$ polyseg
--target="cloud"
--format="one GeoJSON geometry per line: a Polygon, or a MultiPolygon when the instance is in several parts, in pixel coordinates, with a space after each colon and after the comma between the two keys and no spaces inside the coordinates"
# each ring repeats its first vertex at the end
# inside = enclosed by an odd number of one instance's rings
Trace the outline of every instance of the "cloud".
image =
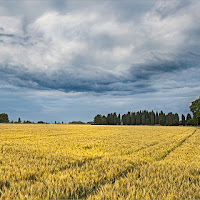
{"type": "MultiPolygon", "coordinates": [[[[179,74],[184,71],[192,76],[194,75],[193,69],[199,68],[200,43],[198,38],[200,30],[198,23],[200,7],[199,3],[186,1],[177,1],[173,5],[168,1],[162,2],[146,3],[146,1],[139,3],[128,1],[120,9],[121,3],[108,2],[104,1],[101,5],[95,2],[86,9],[81,6],[81,2],[74,3],[62,1],[60,5],[52,1],[48,4],[43,2],[41,8],[36,12],[37,2],[33,5],[33,10],[29,13],[27,11],[25,16],[19,15],[20,12],[15,11],[16,16],[0,16],[0,79],[10,85],[26,88],[38,89],[57,90],[68,92],[110,93],[114,94],[129,95],[141,93],[157,92],[166,87],[161,78],[175,76],[184,85],[188,85],[183,81],[184,77],[180,80],[179,74]],[[130,10],[126,12],[126,8],[131,8],[135,9],[134,15],[130,10]],[[160,82],[161,87],[156,87],[155,83],[160,82]],[[35,9],[36,13],[32,14],[35,9]],[[62,5],[65,9],[61,9],[62,5]]],[[[24,2],[19,5],[27,8],[28,2],[24,2]]],[[[198,81],[197,76],[194,80],[198,81]]]]}

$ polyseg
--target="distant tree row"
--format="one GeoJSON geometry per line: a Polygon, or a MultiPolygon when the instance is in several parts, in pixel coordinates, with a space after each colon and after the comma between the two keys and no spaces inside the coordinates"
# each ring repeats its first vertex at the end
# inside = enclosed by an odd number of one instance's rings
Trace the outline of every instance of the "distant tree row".
{"type": "Polygon", "coordinates": [[[86,124],[84,122],[80,121],[71,121],[73,122],[69,122],[69,124],[86,124]]]}
{"type": "Polygon", "coordinates": [[[9,123],[9,119],[7,114],[5,113],[1,113],[0,116],[0,123],[9,123]]]}
{"type": "Polygon", "coordinates": [[[134,112],[128,112],[127,114],[123,114],[121,118],[119,113],[117,116],[116,112],[108,114],[107,116],[103,116],[99,114],[94,117],[94,124],[103,125],[154,125],[169,126],[173,126],[184,125],[182,126],[189,125],[196,125],[190,114],[188,113],[186,117],[182,114],[181,119],[180,121],[179,116],[177,113],[173,114],[172,112],[165,114],[162,110],[160,113],[156,112],[156,113],[153,111],[149,112],[146,110],[142,111],[134,112]]]}
{"type": "Polygon", "coordinates": [[[120,113],[117,117],[117,115],[114,111],[114,113],[108,114],[107,117],[103,115],[103,116],[99,114],[98,115],[94,117],[94,124],[103,125],[119,125],[121,124],[121,120],[120,113]]]}
{"type": "Polygon", "coordinates": [[[162,110],[160,113],[156,112],[156,114],[154,111],[148,112],[147,110],[135,112],[128,112],[127,114],[123,114],[121,118],[119,113],[117,116],[116,112],[108,114],[107,116],[103,116],[99,114],[94,117],[94,124],[103,125],[151,125],[172,126],[176,126],[180,125],[185,126],[185,125],[190,126],[200,125],[200,96],[199,98],[192,102],[190,106],[190,109],[193,114],[193,119],[189,112],[186,117],[182,114],[181,119],[180,121],[179,116],[176,112],[174,115],[171,111],[167,114],[165,114],[162,110]]]}
{"type": "MultiPolygon", "coordinates": [[[[160,113],[152,111],[150,112],[146,110],[135,112],[128,112],[128,113],[121,116],[119,113],[117,116],[116,112],[112,113],[111,113],[106,116],[99,114],[94,117],[94,121],[92,122],[88,122],[87,124],[108,125],[159,125],[164,126],[193,125],[200,125],[200,96],[199,98],[191,103],[190,108],[191,112],[193,113],[193,117],[188,113],[186,117],[182,114],[181,119],[179,119],[179,115],[176,113],[168,112],[170,113],[166,114],[162,111],[160,113]]],[[[9,119],[7,114],[5,113],[1,113],[0,116],[0,123],[9,123],[9,119]]],[[[17,119],[19,120],[15,122],[11,121],[10,123],[35,123],[27,120],[27,121],[22,122],[20,118],[17,119]]],[[[73,121],[69,123],[72,124],[84,124],[84,122],[80,121],[73,121]]],[[[36,123],[41,124],[45,124],[48,122],[39,121],[36,123]]],[[[59,124],[61,123],[57,123],[55,120],[55,124],[59,124]]],[[[62,120],[62,124],[64,124],[63,122],[62,120]]]]}

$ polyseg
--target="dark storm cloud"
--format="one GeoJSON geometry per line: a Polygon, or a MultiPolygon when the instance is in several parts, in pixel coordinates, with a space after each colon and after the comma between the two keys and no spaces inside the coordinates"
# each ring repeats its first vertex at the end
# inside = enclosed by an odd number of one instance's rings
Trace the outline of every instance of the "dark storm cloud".
{"type": "Polygon", "coordinates": [[[16,8],[9,2],[4,1],[2,9],[5,12],[16,15],[0,19],[0,61],[0,75],[2,80],[6,81],[10,84],[19,87],[39,89],[61,90],[67,92],[82,92],[105,93],[111,92],[125,94],[133,94],[153,92],[159,91],[153,84],[155,76],[163,76],[166,74],[176,74],[187,69],[190,74],[190,68],[199,67],[199,57],[200,47],[199,37],[200,27],[197,21],[199,14],[200,5],[195,2],[183,1],[176,1],[173,5],[168,1],[163,2],[151,1],[142,1],[138,2],[128,1],[122,4],[120,1],[98,1],[90,2],[54,1],[30,2],[28,1],[20,2],[16,8]],[[22,18],[18,17],[20,12],[25,8],[25,16],[22,18]],[[88,5],[86,9],[85,4],[88,5]]]}
{"type": "Polygon", "coordinates": [[[191,67],[192,64],[185,61],[172,61],[162,60],[153,63],[143,64],[134,66],[133,69],[130,70],[130,73],[133,79],[132,80],[136,82],[139,80],[147,80],[152,78],[152,76],[167,73],[175,73],[180,70],[184,70],[191,67]]]}
{"type": "Polygon", "coordinates": [[[171,111],[186,114],[189,110],[189,105],[200,93],[200,81],[199,77],[200,71],[200,42],[199,38],[200,30],[199,20],[200,16],[200,5],[198,1],[181,0],[167,1],[151,1],[147,0],[135,1],[130,0],[124,1],[80,1],[55,0],[27,1],[8,1],[2,0],[0,8],[0,110],[9,114],[10,119],[17,120],[19,116],[24,120],[41,120],[50,122],[67,120],[71,121],[76,120],[91,121],[96,114],[100,113],[117,112],[124,113],[129,110],[136,111],[144,109],[167,112],[171,111]]]}
{"type": "Polygon", "coordinates": [[[0,37],[14,37],[16,35],[12,34],[6,34],[0,33],[0,37]]]}

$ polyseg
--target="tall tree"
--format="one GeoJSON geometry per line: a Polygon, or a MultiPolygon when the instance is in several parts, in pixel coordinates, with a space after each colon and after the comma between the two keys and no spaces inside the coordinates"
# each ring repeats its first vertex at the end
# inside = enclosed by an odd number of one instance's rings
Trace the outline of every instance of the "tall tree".
{"type": "Polygon", "coordinates": [[[137,112],[136,115],[136,125],[140,125],[141,123],[140,116],[140,112],[137,112]]]}
{"type": "Polygon", "coordinates": [[[101,123],[103,124],[101,125],[107,125],[107,120],[106,116],[103,115],[101,123]]]}
{"type": "Polygon", "coordinates": [[[111,125],[113,120],[112,121],[112,116],[113,115],[109,114],[107,116],[107,124],[110,125],[111,125]]]}
{"type": "Polygon", "coordinates": [[[126,115],[126,117],[127,125],[131,125],[131,116],[129,111],[126,115]]]}
{"type": "Polygon", "coordinates": [[[118,121],[117,115],[115,111],[113,114],[113,124],[116,125],[117,125],[118,121]]]}
{"type": "Polygon", "coordinates": [[[150,112],[151,116],[151,125],[155,125],[155,112],[154,114],[153,109],[151,113],[150,112]]]}
{"type": "Polygon", "coordinates": [[[106,125],[107,124],[107,120],[106,117],[99,114],[95,116],[94,119],[94,124],[99,125],[106,125]]]}
{"type": "Polygon", "coordinates": [[[156,113],[155,120],[155,124],[159,124],[159,116],[157,111],[156,113]]]}
{"type": "Polygon", "coordinates": [[[175,112],[173,123],[174,121],[173,125],[178,126],[179,124],[179,115],[176,113],[175,112]]]}
{"type": "Polygon", "coordinates": [[[136,117],[135,112],[132,112],[131,115],[131,125],[136,125],[136,117]]]}
{"type": "Polygon", "coordinates": [[[141,123],[142,125],[146,125],[146,111],[144,111],[140,114],[142,115],[141,119],[141,123]]]}
{"type": "Polygon", "coordinates": [[[188,113],[186,119],[186,123],[190,120],[192,119],[191,115],[192,114],[188,113]]]}
{"type": "Polygon", "coordinates": [[[9,119],[7,114],[5,113],[1,113],[0,116],[0,123],[9,123],[9,119]]]}
{"type": "Polygon", "coordinates": [[[118,125],[121,125],[121,117],[119,113],[118,118],[118,125]]]}
{"type": "Polygon", "coordinates": [[[19,117],[18,119],[18,123],[21,123],[21,119],[19,117]]]}
{"type": "Polygon", "coordinates": [[[163,112],[162,110],[159,114],[159,121],[160,125],[164,126],[166,123],[166,117],[164,113],[163,112]]]}
{"type": "Polygon", "coordinates": [[[184,127],[186,123],[185,118],[185,117],[182,113],[182,122],[181,122],[184,127]]]}
{"type": "Polygon", "coordinates": [[[170,126],[174,125],[173,122],[173,116],[172,112],[171,112],[167,114],[166,117],[166,123],[164,123],[168,126],[170,126]]]}
{"type": "Polygon", "coordinates": [[[101,119],[101,115],[99,114],[95,116],[94,119],[94,124],[99,124],[101,119]]]}
{"type": "Polygon", "coordinates": [[[126,114],[122,115],[122,121],[123,125],[127,125],[126,114]]]}
{"type": "Polygon", "coordinates": [[[197,125],[200,125],[200,96],[199,98],[191,103],[190,109],[193,114],[193,118],[197,125]]]}

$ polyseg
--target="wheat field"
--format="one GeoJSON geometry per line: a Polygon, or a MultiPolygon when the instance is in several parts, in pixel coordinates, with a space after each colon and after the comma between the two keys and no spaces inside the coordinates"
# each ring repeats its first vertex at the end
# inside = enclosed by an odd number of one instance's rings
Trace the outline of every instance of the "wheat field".
{"type": "Polygon", "coordinates": [[[0,124],[0,198],[3,199],[200,199],[200,129],[195,127],[171,127],[149,126],[99,126],[85,125],[19,124],[0,124]]]}

